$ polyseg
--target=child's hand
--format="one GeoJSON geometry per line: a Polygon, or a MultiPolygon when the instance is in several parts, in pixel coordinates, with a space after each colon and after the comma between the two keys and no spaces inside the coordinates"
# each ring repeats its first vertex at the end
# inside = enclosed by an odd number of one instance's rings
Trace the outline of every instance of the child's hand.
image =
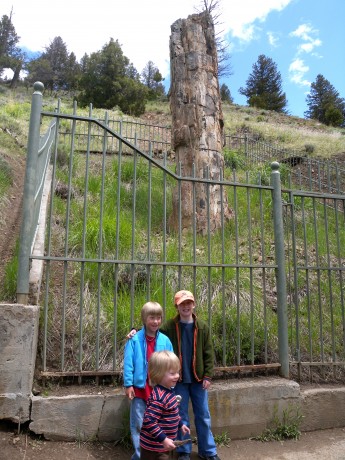
{"type": "Polygon", "coordinates": [[[207,379],[204,379],[202,383],[203,387],[204,390],[208,390],[209,389],[211,385],[211,381],[207,379]]]}
{"type": "Polygon", "coordinates": [[[126,388],[125,391],[126,395],[130,400],[134,399],[135,395],[134,389],[132,385],[131,387],[126,388]]]}
{"type": "Polygon", "coordinates": [[[127,334],[126,338],[129,339],[133,337],[137,332],[138,331],[134,328],[127,334]]]}
{"type": "Polygon", "coordinates": [[[181,431],[183,435],[190,434],[190,428],[188,426],[184,425],[182,425],[181,430],[181,431]]]}
{"type": "Polygon", "coordinates": [[[169,451],[174,450],[176,447],[174,443],[170,438],[166,437],[162,443],[165,449],[169,451]]]}

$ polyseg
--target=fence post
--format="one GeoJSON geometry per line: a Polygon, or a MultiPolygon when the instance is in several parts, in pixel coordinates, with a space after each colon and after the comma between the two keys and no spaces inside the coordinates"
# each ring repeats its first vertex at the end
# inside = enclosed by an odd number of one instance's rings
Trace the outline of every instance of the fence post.
{"type": "Polygon", "coordinates": [[[276,276],[277,282],[277,303],[278,325],[278,337],[279,359],[281,365],[280,372],[281,377],[289,378],[289,363],[288,340],[288,324],[287,305],[285,259],[284,236],[281,189],[279,166],[279,162],[271,162],[271,185],[273,188],[273,211],[274,229],[275,251],[277,270],[276,276]]]}
{"type": "Polygon", "coordinates": [[[34,92],[32,96],[32,100],[28,138],[25,180],[24,184],[22,217],[18,263],[17,288],[17,303],[24,304],[28,304],[29,290],[29,285],[30,257],[33,233],[33,214],[35,193],[36,181],[36,173],[38,154],[40,135],[40,126],[42,103],[42,93],[45,86],[40,82],[34,82],[34,92]]]}

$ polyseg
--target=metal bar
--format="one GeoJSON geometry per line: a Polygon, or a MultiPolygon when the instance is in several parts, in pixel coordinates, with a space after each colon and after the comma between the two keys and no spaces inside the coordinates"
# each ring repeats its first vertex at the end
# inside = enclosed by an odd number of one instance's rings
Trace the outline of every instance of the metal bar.
{"type": "MultiPolygon", "coordinates": [[[[123,372],[122,370],[116,371],[111,371],[101,370],[97,372],[95,371],[84,371],[80,372],[76,371],[68,372],[55,372],[49,371],[41,372],[40,375],[45,378],[58,377],[84,377],[107,376],[121,376],[123,372]]],[[[280,363],[271,363],[269,364],[245,365],[238,366],[220,367],[215,367],[214,370],[215,373],[220,372],[239,372],[244,371],[248,372],[257,370],[268,369],[277,369],[277,370],[281,367],[280,363]]]]}
{"type": "MultiPolygon", "coordinates": [[[[65,240],[64,251],[65,259],[63,265],[62,307],[62,317],[61,348],[61,365],[64,369],[66,326],[66,306],[67,290],[68,268],[68,263],[67,259],[68,254],[70,217],[71,199],[72,186],[73,164],[74,147],[75,143],[76,121],[74,118],[72,121],[71,140],[69,161],[68,178],[68,189],[66,210],[65,221],[65,240]]],[[[74,115],[76,112],[76,100],[73,105],[73,109],[74,115]]],[[[81,339],[79,336],[79,352],[81,352],[81,339]]],[[[80,324],[82,320],[80,317],[80,324]]]]}
{"type": "MultiPolygon", "coordinates": [[[[193,241],[193,262],[195,263],[197,262],[196,255],[197,232],[196,229],[196,184],[194,181],[192,184],[192,197],[193,217],[192,221],[193,241]]],[[[193,291],[196,292],[197,284],[197,266],[193,267],[193,291]]],[[[194,178],[196,174],[195,167],[195,163],[193,163],[192,166],[192,175],[194,178]]]]}
{"type": "MultiPolygon", "coordinates": [[[[132,241],[131,254],[133,260],[135,257],[135,232],[136,214],[136,210],[137,178],[137,151],[134,151],[133,166],[133,184],[132,207],[132,241]]],[[[131,264],[131,290],[130,294],[131,298],[131,302],[130,317],[132,326],[134,322],[134,304],[135,282],[135,266],[131,264]]],[[[120,205],[120,201],[118,197],[118,206],[120,205]]],[[[137,138],[135,138],[135,144],[137,144],[137,138]]],[[[120,212],[119,206],[117,211],[120,212]]]]}
{"type": "MultiPolygon", "coordinates": [[[[207,215],[207,258],[209,266],[208,269],[208,288],[207,292],[208,302],[208,325],[211,330],[212,309],[211,302],[211,244],[210,239],[211,235],[210,224],[210,186],[208,183],[206,186],[207,215]]],[[[206,174],[208,180],[209,178],[209,166],[206,167],[206,174]]]]}
{"type": "MultiPolygon", "coordinates": [[[[178,261],[181,262],[182,256],[181,245],[182,247],[182,199],[181,186],[182,182],[181,178],[182,168],[181,162],[179,162],[178,165],[178,173],[180,177],[178,181],[178,261]]],[[[178,288],[180,291],[181,287],[181,283],[182,273],[181,266],[179,266],[178,269],[178,288]]]]}
{"type": "Polygon", "coordinates": [[[40,132],[40,126],[42,102],[42,94],[44,87],[42,83],[36,82],[34,85],[34,92],[32,96],[27,152],[26,168],[23,195],[23,205],[18,262],[17,293],[17,303],[22,304],[28,304],[29,290],[29,276],[30,264],[29,260],[32,241],[31,239],[33,231],[33,215],[32,211],[34,202],[36,179],[36,174],[37,158],[39,146],[40,132]]]}
{"type": "MultiPolygon", "coordinates": [[[[99,246],[98,250],[99,258],[103,258],[103,229],[104,207],[104,200],[105,178],[106,163],[107,145],[107,134],[104,130],[103,134],[102,163],[102,174],[100,196],[100,205],[99,228],[99,246]]],[[[100,335],[100,327],[101,305],[102,277],[102,265],[101,263],[98,264],[97,281],[97,299],[96,322],[96,338],[95,351],[96,355],[95,357],[96,363],[95,361],[96,370],[100,369],[99,368],[99,357],[100,335]]],[[[108,125],[108,114],[106,111],[105,116],[105,124],[108,125]]]]}
{"type": "MultiPolygon", "coordinates": [[[[254,343],[255,339],[254,332],[254,303],[253,299],[254,295],[253,290],[253,271],[251,267],[249,270],[249,280],[250,302],[250,333],[251,335],[250,339],[251,349],[250,353],[251,359],[251,364],[254,364],[254,343]]],[[[246,194],[247,216],[248,238],[248,249],[249,263],[251,266],[252,260],[252,242],[251,219],[252,221],[251,214],[251,201],[250,196],[249,189],[246,189],[246,194]]],[[[247,178],[248,181],[248,175],[247,178]]]]}
{"type": "Polygon", "coordinates": [[[320,335],[319,336],[320,350],[321,360],[324,361],[324,350],[323,327],[323,310],[321,294],[321,272],[320,270],[319,245],[318,227],[317,225],[316,200],[314,199],[312,200],[313,206],[313,227],[315,239],[315,253],[316,263],[317,281],[318,299],[319,319],[320,323],[319,328],[320,335]]]}
{"type": "MultiPolygon", "coordinates": [[[[166,262],[167,256],[167,246],[166,242],[167,238],[167,176],[165,171],[163,171],[163,220],[162,224],[163,228],[162,249],[162,257],[164,262],[166,262]]],[[[166,272],[166,267],[164,264],[162,272],[162,298],[164,318],[166,317],[166,276],[167,270],[166,272]]],[[[167,166],[167,153],[168,152],[164,151],[163,163],[165,169],[167,166]]]]}
{"type": "MultiPolygon", "coordinates": [[[[82,244],[81,253],[83,258],[85,257],[86,243],[87,216],[88,202],[88,193],[89,171],[90,150],[91,146],[91,136],[92,124],[88,123],[87,127],[88,131],[87,136],[87,142],[85,164],[85,174],[84,187],[83,210],[83,221],[82,240],[82,244]]],[[[81,262],[81,272],[80,291],[79,314],[79,318],[82,318],[83,314],[84,302],[85,276],[85,262],[81,262]]],[[[90,104],[89,109],[89,116],[92,117],[92,104],[90,104]]]]}
{"type": "Polygon", "coordinates": [[[291,211],[291,227],[292,249],[292,253],[294,254],[293,275],[294,295],[293,294],[294,301],[295,313],[295,326],[296,346],[296,350],[297,360],[300,360],[301,355],[300,344],[300,333],[299,322],[300,318],[299,313],[298,283],[298,273],[296,259],[297,255],[296,250],[297,249],[296,236],[295,222],[294,215],[294,194],[290,195],[291,211]]]}
{"type": "MultiPolygon", "coordinates": [[[[151,213],[152,195],[152,165],[151,160],[148,165],[148,211],[147,234],[147,260],[150,261],[151,259],[151,226],[152,222],[151,221],[152,217],[151,213]]],[[[150,300],[151,284],[151,265],[146,265],[147,273],[147,281],[146,298],[148,302],[150,300]]],[[[152,159],[152,145],[150,141],[149,146],[149,154],[152,159]]]]}
{"type": "MultiPolygon", "coordinates": [[[[49,213],[47,225],[47,257],[50,257],[51,253],[52,238],[52,234],[51,230],[53,219],[53,200],[55,188],[56,167],[58,150],[59,122],[59,118],[57,118],[56,123],[56,127],[54,143],[55,147],[54,150],[52,170],[52,176],[50,194],[49,213]]],[[[48,322],[49,300],[49,291],[48,289],[50,277],[50,260],[47,260],[46,265],[46,274],[45,278],[46,288],[44,299],[43,341],[42,364],[43,371],[46,369],[47,361],[47,351],[48,329],[48,322]]],[[[60,110],[61,100],[59,98],[57,109],[57,114],[60,110]]]]}
{"type": "Polygon", "coordinates": [[[275,251],[277,266],[277,302],[278,324],[278,336],[279,360],[281,364],[280,373],[282,377],[289,378],[289,364],[288,341],[288,328],[287,313],[286,290],[285,258],[284,239],[283,217],[282,212],[281,182],[280,183],[279,163],[273,162],[271,165],[272,170],[271,175],[271,183],[273,187],[273,211],[274,229],[275,251]]]}
{"type": "MultiPolygon", "coordinates": [[[[237,364],[239,365],[241,361],[241,334],[240,311],[240,270],[238,266],[239,262],[239,238],[238,229],[239,225],[238,212],[239,212],[237,190],[237,186],[234,186],[234,192],[233,190],[234,198],[234,208],[235,230],[235,255],[236,277],[236,323],[237,337],[236,335],[237,364]]],[[[235,180],[235,170],[233,173],[235,180]]]]}

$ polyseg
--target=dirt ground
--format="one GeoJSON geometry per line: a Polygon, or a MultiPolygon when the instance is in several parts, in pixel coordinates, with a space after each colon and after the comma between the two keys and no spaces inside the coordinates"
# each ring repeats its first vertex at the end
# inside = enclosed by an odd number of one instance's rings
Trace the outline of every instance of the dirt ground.
{"type": "MultiPolygon", "coordinates": [[[[229,447],[224,446],[218,447],[218,454],[221,460],[320,460],[345,460],[345,428],[336,428],[336,429],[304,433],[298,441],[293,440],[268,442],[264,442],[252,440],[238,440],[229,442],[229,447]]],[[[31,435],[25,428],[18,433],[18,426],[0,422],[0,460],[95,460],[99,459],[106,460],[130,460],[132,452],[112,443],[60,442],[47,441],[38,436],[31,435]]],[[[199,458],[194,444],[191,460],[195,460],[199,458]]],[[[176,452],[171,459],[177,459],[176,452]]]]}

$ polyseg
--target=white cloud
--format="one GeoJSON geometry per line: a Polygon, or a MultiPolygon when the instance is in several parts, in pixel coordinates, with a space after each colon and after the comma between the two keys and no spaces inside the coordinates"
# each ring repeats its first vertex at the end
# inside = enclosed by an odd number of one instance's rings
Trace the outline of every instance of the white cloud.
{"type": "MultiPolygon", "coordinates": [[[[78,60],[84,55],[100,50],[111,38],[118,39],[124,53],[140,73],[147,62],[151,59],[165,77],[169,70],[169,45],[170,27],[177,20],[194,13],[202,4],[201,0],[127,0],[120,2],[105,0],[100,4],[91,0],[85,0],[82,4],[68,0],[60,0],[53,14],[44,0],[37,0],[33,3],[27,0],[1,0],[0,14],[9,14],[13,6],[12,20],[20,40],[19,46],[35,51],[43,51],[55,37],[60,36],[65,43],[69,52],[74,52],[78,60]]],[[[232,37],[248,42],[255,39],[261,31],[257,23],[264,22],[271,11],[282,11],[292,0],[246,0],[236,1],[222,0],[220,7],[220,29],[232,37]]]]}
{"type": "Polygon", "coordinates": [[[305,42],[301,44],[297,48],[299,53],[303,52],[307,53],[311,53],[315,48],[322,45],[322,41],[318,38],[313,38],[319,33],[318,30],[314,29],[308,24],[301,24],[297,29],[290,33],[290,36],[299,38],[305,42]]]}
{"type": "Polygon", "coordinates": [[[224,0],[222,11],[221,19],[224,23],[224,29],[231,34],[231,36],[247,42],[252,40],[255,36],[254,32],[255,28],[253,24],[255,21],[264,22],[269,14],[273,11],[281,11],[293,0],[242,0],[239,2],[224,0]]]}
{"type": "Polygon", "coordinates": [[[308,88],[311,84],[308,80],[304,79],[304,75],[309,71],[309,67],[305,64],[303,60],[297,58],[290,64],[289,69],[289,73],[290,81],[300,86],[308,86],[308,88]]]}
{"type": "Polygon", "coordinates": [[[278,41],[279,39],[277,35],[271,32],[268,32],[267,35],[268,40],[269,44],[273,47],[277,47],[278,45],[278,41]]]}

